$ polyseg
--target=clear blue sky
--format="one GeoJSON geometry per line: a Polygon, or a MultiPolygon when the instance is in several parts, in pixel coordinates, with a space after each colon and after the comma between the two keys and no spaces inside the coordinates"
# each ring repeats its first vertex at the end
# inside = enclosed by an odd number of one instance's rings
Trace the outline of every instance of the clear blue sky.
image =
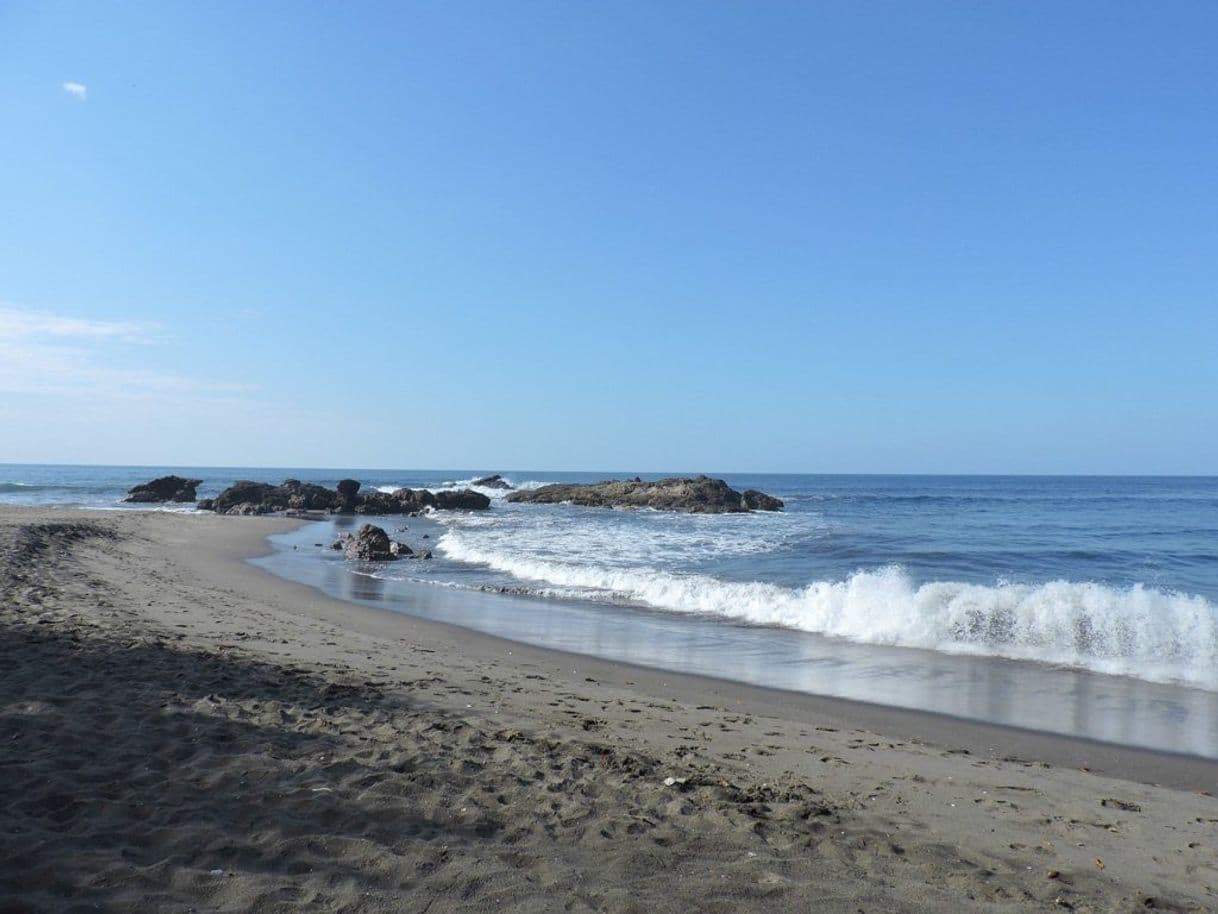
{"type": "Polygon", "coordinates": [[[1218,4],[1210,2],[491,3],[11,3],[0,4],[0,461],[838,472],[1218,472],[1218,4]]]}

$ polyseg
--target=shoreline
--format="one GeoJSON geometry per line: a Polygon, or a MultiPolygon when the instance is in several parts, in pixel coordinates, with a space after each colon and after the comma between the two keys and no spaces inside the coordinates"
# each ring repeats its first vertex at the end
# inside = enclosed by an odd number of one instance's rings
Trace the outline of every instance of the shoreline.
{"type": "MultiPolygon", "coordinates": [[[[98,512],[2,508],[0,533],[35,528],[45,562],[23,570],[10,559],[5,620],[13,635],[18,702],[60,703],[73,671],[23,665],[21,651],[84,643],[118,659],[98,669],[99,680],[119,690],[142,671],[118,660],[133,642],[181,672],[219,665],[239,680],[251,666],[332,681],[318,691],[357,689],[359,701],[330,715],[341,736],[309,774],[360,759],[360,782],[326,781],[349,805],[351,831],[368,830],[367,779],[394,783],[417,804],[433,803],[436,786],[415,795],[410,773],[450,771],[435,786],[456,778],[470,790],[427,817],[449,829],[476,803],[498,825],[457,832],[467,884],[431,878],[454,861],[419,876],[420,859],[434,860],[435,842],[408,835],[386,844],[401,865],[394,891],[415,891],[453,910],[493,889],[522,910],[583,904],[589,910],[647,910],[659,904],[785,910],[825,897],[827,910],[1045,909],[1061,897],[1078,910],[1103,910],[1156,898],[1188,911],[1211,908],[1218,878],[1212,851],[1218,803],[1201,793],[1218,785],[1218,762],[960,720],[940,715],[757,687],[539,648],[442,623],[332,599],[245,561],[272,548],[266,537],[303,522],[283,519],[199,518],[162,512],[98,512]],[[694,875],[677,887],[633,867],[644,847],[656,866],[694,875]],[[79,544],[62,531],[76,524],[113,532],[113,539],[86,533],[79,544]],[[589,752],[619,763],[568,773],[589,752]],[[415,759],[404,773],[374,763],[405,752],[415,759]],[[556,781],[531,779],[552,764],[568,772],[556,781]],[[539,813],[541,797],[580,808],[539,813]],[[502,805],[485,808],[482,787],[498,790],[502,805]],[[639,904],[616,894],[613,884],[641,893],[639,904]],[[513,825],[527,826],[528,835],[506,842],[513,825]],[[525,855],[505,871],[502,854],[525,855]],[[562,837],[562,863],[549,864],[562,837]],[[415,750],[438,739],[433,754],[415,750]]],[[[267,685],[226,696],[222,685],[189,704],[198,727],[242,720],[258,723],[257,734],[234,737],[239,770],[287,778],[278,760],[258,753],[258,740],[286,738],[280,718],[293,720],[291,739],[314,738],[318,721],[295,715],[283,674],[267,673],[267,685]]],[[[219,910],[242,910],[284,874],[263,861],[240,871],[232,900],[215,900],[206,870],[179,885],[168,870],[138,879],[113,862],[97,865],[127,902],[205,897],[219,910]]],[[[354,859],[344,850],[347,878],[377,894],[366,880],[392,862],[364,846],[354,859]]],[[[82,738],[84,723],[64,709],[46,737],[52,749],[82,738]]],[[[23,824],[63,839],[50,808],[37,807],[23,824]]],[[[214,758],[185,779],[230,777],[214,758]]],[[[37,784],[56,772],[56,757],[38,755],[37,784]]],[[[19,746],[29,718],[5,716],[19,746]]],[[[222,820],[210,795],[194,798],[211,818],[222,820]]],[[[243,820],[235,830],[248,845],[259,831],[243,820]]],[[[339,896],[317,885],[325,909],[339,907],[339,896]]],[[[139,741],[131,729],[116,728],[111,743],[139,741]]],[[[58,898],[65,887],[48,877],[42,893],[58,898]]],[[[276,861],[300,860],[301,849],[293,843],[276,861]]],[[[313,793],[291,808],[307,820],[313,793]]],[[[168,737],[149,757],[175,751],[168,737]]],[[[142,696],[167,694],[159,679],[142,696]]]]}
{"type": "MultiPolygon", "coordinates": [[[[1134,780],[1182,789],[1206,789],[1218,784],[1218,759],[1184,750],[1179,752],[960,716],[936,711],[771,686],[539,645],[412,613],[330,595],[320,588],[254,565],[256,569],[276,581],[333,603],[384,618],[384,625],[356,616],[344,616],[342,624],[382,635],[390,634],[396,620],[407,619],[426,633],[429,627],[462,641],[463,650],[487,657],[507,649],[559,667],[595,667],[602,675],[628,671],[637,686],[656,696],[665,691],[690,701],[700,694],[727,696],[756,715],[771,707],[805,722],[828,719],[896,738],[914,739],[987,757],[1026,756],[1057,766],[1081,768],[1134,780]]],[[[249,543],[244,563],[273,555],[278,551],[267,535],[262,544],[249,543]]],[[[312,521],[294,518],[282,532],[290,532],[312,521]]],[[[468,598],[477,600],[484,595],[472,591],[468,598]]],[[[998,658],[1003,663],[1029,663],[998,658]]]]}

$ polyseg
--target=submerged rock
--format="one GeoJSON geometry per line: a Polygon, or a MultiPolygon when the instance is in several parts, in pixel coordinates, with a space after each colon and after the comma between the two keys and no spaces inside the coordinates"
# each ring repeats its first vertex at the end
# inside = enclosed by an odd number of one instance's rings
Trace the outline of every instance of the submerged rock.
{"type": "Polygon", "coordinates": [[[162,503],[169,502],[180,503],[197,501],[196,488],[203,481],[198,479],[189,479],[174,475],[169,475],[154,479],[146,483],[138,485],[130,489],[124,501],[135,503],[162,503]]]}
{"type": "Polygon", "coordinates": [[[755,490],[749,490],[742,494],[728,486],[724,480],[703,476],[694,477],[675,477],[647,483],[637,477],[632,480],[609,480],[592,484],[554,484],[531,490],[516,491],[506,497],[507,501],[515,503],[566,503],[595,507],[629,507],[704,513],[735,513],[753,510],[776,511],[784,508],[781,500],[755,490]]]}
{"type": "Polygon", "coordinates": [[[505,490],[509,490],[515,488],[498,474],[489,476],[480,478],[473,481],[471,485],[484,488],[489,488],[505,490]]]}

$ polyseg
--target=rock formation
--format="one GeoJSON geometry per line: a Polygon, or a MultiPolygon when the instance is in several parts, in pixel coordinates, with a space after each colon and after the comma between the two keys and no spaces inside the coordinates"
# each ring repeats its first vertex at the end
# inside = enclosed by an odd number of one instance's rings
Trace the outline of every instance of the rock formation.
{"type": "Polygon", "coordinates": [[[407,544],[392,540],[383,528],[370,524],[363,524],[355,534],[343,533],[331,548],[343,552],[346,558],[357,561],[389,561],[405,558],[431,559],[432,555],[429,550],[415,552],[407,544]]]}
{"type": "Polygon", "coordinates": [[[782,509],[783,501],[752,489],[742,493],[730,488],[723,479],[713,479],[703,475],[693,478],[669,478],[653,482],[645,482],[637,478],[630,480],[610,480],[592,484],[554,484],[531,490],[518,490],[507,496],[506,501],[517,503],[571,504],[596,507],[630,507],[703,513],[733,513],[754,510],[776,511],[782,509]]]}
{"type": "Polygon", "coordinates": [[[434,494],[435,501],[434,505],[437,509],[446,510],[482,510],[488,508],[490,504],[490,500],[487,496],[469,489],[443,490],[434,494]]]}
{"type": "Polygon", "coordinates": [[[397,550],[391,548],[395,545],[383,529],[371,524],[364,524],[345,545],[344,554],[349,559],[361,561],[384,561],[397,558],[397,550]]]}
{"type": "Polygon", "coordinates": [[[188,479],[174,475],[169,475],[154,479],[146,483],[138,485],[129,490],[125,501],[136,503],[192,502],[197,499],[196,488],[203,481],[198,479],[188,479]]]}
{"type": "Polygon", "coordinates": [[[399,489],[390,494],[373,489],[360,494],[360,483],[354,480],[341,480],[337,491],[290,478],[279,486],[251,481],[238,481],[214,498],[198,504],[199,510],[211,510],[221,514],[257,515],[288,511],[325,511],[335,513],[355,513],[373,515],[396,514],[416,514],[432,508],[440,510],[482,510],[489,507],[490,499],[470,489],[433,493],[427,490],[399,489]]]}
{"type": "Polygon", "coordinates": [[[742,499],[748,510],[771,511],[778,511],[783,509],[784,503],[779,499],[754,489],[747,489],[742,495],[742,499]]]}
{"type": "Polygon", "coordinates": [[[498,474],[480,478],[473,481],[471,485],[479,487],[505,490],[509,490],[514,487],[498,474]]]}
{"type": "Polygon", "coordinates": [[[351,479],[342,479],[337,483],[336,488],[340,500],[334,509],[344,513],[350,513],[358,507],[357,495],[361,486],[359,481],[351,479]]]}

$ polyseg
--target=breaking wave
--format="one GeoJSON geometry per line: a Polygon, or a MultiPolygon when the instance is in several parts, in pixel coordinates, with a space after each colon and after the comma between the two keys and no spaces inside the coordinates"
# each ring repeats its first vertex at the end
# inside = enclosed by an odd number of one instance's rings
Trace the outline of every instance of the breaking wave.
{"type": "Polygon", "coordinates": [[[400,488],[424,488],[433,492],[471,489],[487,496],[493,500],[500,499],[516,490],[537,488],[547,484],[543,481],[531,480],[516,482],[508,477],[502,477],[512,488],[506,489],[473,485],[474,481],[484,477],[470,477],[462,480],[446,480],[442,484],[425,486],[415,485],[378,485],[374,488],[379,492],[390,494],[400,488]]]}
{"type": "Polygon", "coordinates": [[[528,558],[472,545],[455,530],[449,530],[437,542],[441,553],[453,560],[484,565],[535,587],[536,593],[586,599],[591,593],[605,600],[670,611],[711,615],[747,623],[788,628],[865,643],[909,647],[1037,661],[1162,682],[1176,682],[1218,691],[1218,608],[1203,597],[1165,591],[1139,584],[1126,588],[1063,580],[1033,585],[1012,584],[983,585],[949,581],[916,582],[898,565],[857,572],[841,581],[819,581],[797,588],[758,582],[730,582],[699,574],[682,574],[648,568],[607,567],[528,558]]]}

